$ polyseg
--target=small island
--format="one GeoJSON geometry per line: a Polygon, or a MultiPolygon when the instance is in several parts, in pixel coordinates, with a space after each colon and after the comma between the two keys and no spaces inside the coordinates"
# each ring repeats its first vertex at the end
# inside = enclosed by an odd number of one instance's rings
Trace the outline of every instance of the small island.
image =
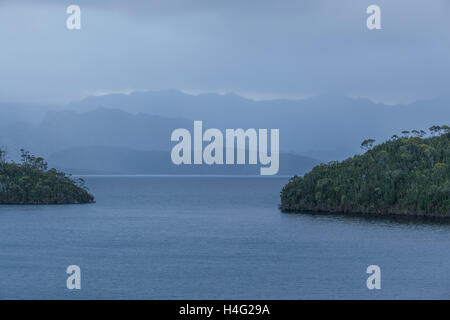
{"type": "Polygon", "coordinates": [[[296,176],[290,179],[288,184],[282,189],[280,209],[284,212],[304,212],[352,214],[369,214],[399,216],[436,217],[450,218],[450,131],[448,126],[434,126],[430,128],[431,136],[425,138],[426,132],[422,130],[403,131],[401,137],[395,135],[389,140],[373,147],[375,140],[371,139],[365,140],[361,146],[366,152],[340,162],[332,162],[314,167],[311,172],[302,177],[296,176]]]}
{"type": "Polygon", "coordinates": [[[87,190],[82,179],[74,179],[67,175],[54,169],[48,169],[48,165],[43,158],[35,156],[21,149],[21,163],[10,162],[6,161],[6,151],[0,149],[0,204],[31,205],[54,204],[73,204],[90,203],[94,202],[94,198],[87,190]]]}

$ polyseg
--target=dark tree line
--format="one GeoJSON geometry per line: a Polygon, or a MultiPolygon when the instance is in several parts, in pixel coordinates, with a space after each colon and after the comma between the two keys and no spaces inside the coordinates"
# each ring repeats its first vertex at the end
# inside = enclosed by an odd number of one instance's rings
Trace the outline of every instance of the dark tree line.
{"type": "Polygon", "coordinates": [[[361,155],[357,155],[341,162],[333,162],[317,166],[310,172],[303,177],[292,177],[281,193],[281,210],[287,212],[299,212],[303,211],[357,213],[432,215],[450,215],[450,131],[448,126],[434,126],[430,128],[431,136],[424,139],[426,133],[422,130],[404,131],[402,137],[395,135],[389,140],[379,145],[373,146],[374,140],[370,139],[363,141],[361,147],[368,151],[361,155]]]}
{"type": "Polygon", "coordinates": [[[21,152],[21,163],[9,162],[6,161],[6,151],[0,149],[0,204],[61,204],[84,203],[89,203],[94,201],[93,197],[87,190],[82,179],[76,180],[55,169],[48,169],[48,166],[42,157],[37,157],[22,149],[21,152]]]}

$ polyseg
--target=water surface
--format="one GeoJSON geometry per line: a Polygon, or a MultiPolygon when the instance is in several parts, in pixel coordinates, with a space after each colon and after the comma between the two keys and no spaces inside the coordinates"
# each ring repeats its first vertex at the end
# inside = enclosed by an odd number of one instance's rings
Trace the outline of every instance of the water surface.
{"type": "Polygon", "coordinates": [[[450,299],[450,224],[402,222],[333,216],[318,216],[280,213],[277,208],[281,187],[287,182],[288,178],[234,177],[166,177],[162,176],[114,177],[92,177],[84,178],[96,198],[96,204],[59,206],[0,206],[0,298],[129,299],[375,299],[383,298],[450,299]],[[78,291],[66,289],[66,267],[74,264],[80,266],[82,271],[82,289],[78,291]],[[366,267],[373,264],[380,265],[382,272],[382,290],[368,290],[366,286],[366,267]]]}

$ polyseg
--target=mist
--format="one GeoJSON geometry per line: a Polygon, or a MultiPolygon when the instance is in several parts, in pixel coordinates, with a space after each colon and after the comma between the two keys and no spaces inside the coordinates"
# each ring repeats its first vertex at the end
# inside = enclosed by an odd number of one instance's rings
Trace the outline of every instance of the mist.
{"type": "Polygon", "coordinates": [[[141,90],[158,90],[172,88],[194,92],[232,92],[256,98],[271,97],[308,97],[331,93],[363,97],[387,103],[401,103],[444,95],[449,81],[450,23],[447,18],[450,2],[443,0],[433,1],[433,7],[425,0],[375,1],[382,9],[382,30],[371,31],[366,28],[366,8],[374,1],[267,1],[258,1],[258,5],[239,1],[126,1],[76,1],[81,9],[82,30],[67,30],[66,25],[68,1],[32,1],[16,0],[12,1],[0,1],[0,36],[2,40],[2,50],[0,86],[0,101],[60,105],[92,95],[141,90]]]}

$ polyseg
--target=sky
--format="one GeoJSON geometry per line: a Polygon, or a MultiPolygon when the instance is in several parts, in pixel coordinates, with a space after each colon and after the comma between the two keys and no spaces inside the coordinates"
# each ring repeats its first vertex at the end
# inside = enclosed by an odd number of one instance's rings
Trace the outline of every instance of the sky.
{"type": "Polygon", "coordinates": [[[70,0],[0,0],[0,102],[33,102],[43,104],[64,104],[90,95],[139,90],[179,89],[188,92],[233,92],[257,99],[284,97],[300,98],[329,93],[336,93],[367,98],[388,103],[398,103],[445,95],[450,81],[450,0],[282,0],[227,0],[157,0],[70,0]],[[67,30],[66,25],[66,9],[71,3],[81,7],[81,30],[67,30]],[[367,7],[373,3],[381,7],[381,30],[368,30],[366,26],[367,7]]]}

